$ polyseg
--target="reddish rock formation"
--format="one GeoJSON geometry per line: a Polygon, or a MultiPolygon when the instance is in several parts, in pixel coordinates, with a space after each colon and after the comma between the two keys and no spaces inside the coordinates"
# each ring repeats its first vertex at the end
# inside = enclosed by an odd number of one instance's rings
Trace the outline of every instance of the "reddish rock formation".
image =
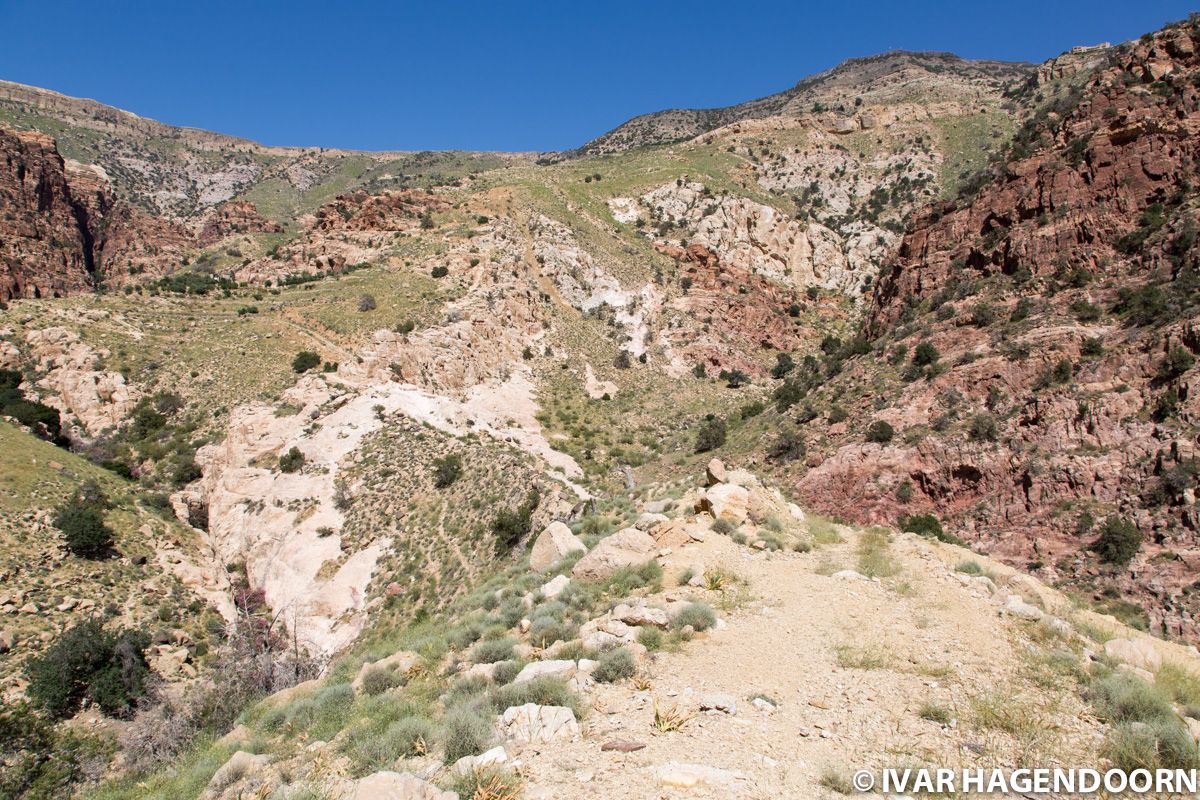
{"type": "Polygon", "coordinates": [[[57,151],[53,139],[42,134],[29,132],[16,133],[0,130],[0,298],[59,296],[91,289],[95,270],[91,226],[86,206],[75,199],[67,180],[64,161],[57,151]]]}
{"type": "Polygon", "coordinates": [[[739,369],[753,376],[765,375],[764,367],[749,355],[762,350],[792,352],[813,336],[810,328],[798,326],[786,312],[793,305],[804,301],[797,292],[747,269],[740,269],[721,262],[717,254],[703,245],[693,244],[685,248],[657,243],[654,248],[679,262],[682,279],[689,281],[686,293],[676,304],[688,312],[682,321],[683,327],[665,334],[682,346],[686,359],[691,363],[704,364],[710,372],[739,369]]]}
{"type": "Polygon", "coordinates": [[[0,130],[0,255],[0,298],[62,296],[164,275],[179,265],[192,244],[191,234],[179,224],[150,215],[128,203],[115,198],[105,175],[92,168],[64,162],[52,138],[41,134],[0,130]]]}
{"type": "Polygon", "coordinates": [[[893,522],[904,514],[933,513],[979,548],[1106,602],[1113,587],[1145,608],[1155,631],[1200,639],[1200,599],[1192,588],[1200,558],[1200,516],[1196,504],[1200,378],[1190,360],[1199,350],[1197,292],[1197,194],[1192,185],[1200,157],[1200,29],[1184,23],[1118,50],[1067,108],[1036,118],[1018,143],[1029,154],[1009,163],[970,202],[931,209],[915,222],[872,296],[867,325],[879,348],[894,355],[903,373],[918,342],[927,341],[942,354],[937,370],[898,383],[875,357],[852,360],[833,390],[856,431],[817,420],[808,430],[811,469],[796,482],[802,500],[851,520],[893,522]],[[1090,549],[1098,530],[1080,523],[1113,514],[1132,520],[1144,538],[1141,550],[1129,565],[1104,565],[1090,549]],[[888,444],[864,443],[862,430],[877,417],[892,424],[898,435],[888,444]]]}
{"type": "Polygon", "coordinates": [[[283,226],[262,216],[253,203],[243,200],[229,200],[214,207],[205,214],[197,241],[200,247],[207,247],[233,235],[244,233],[283,233],[283,226]]]}
{"type": "Polygon", "coordinates": [[[347,231],[372,232],[413,230],[419,226],[421,216],[427,212],[439,210],[447,205],[444,200],[428,193],[413,190],[397,191],[385,191],[378,194],[369,194],[364,190],[358,190],[339,197],[318,209],[312,227],[315,231],[328,232],[340,230],[347,231]]]}

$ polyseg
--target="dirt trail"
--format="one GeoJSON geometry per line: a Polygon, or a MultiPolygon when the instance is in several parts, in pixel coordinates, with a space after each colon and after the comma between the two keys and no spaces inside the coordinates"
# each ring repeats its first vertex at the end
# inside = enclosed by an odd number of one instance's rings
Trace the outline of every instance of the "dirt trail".
{"type": "MultiPolygon", "coordinates": [[[[663,797],[813,798],[842,796],[821,785],[821,777],[831,770],[849,778],[856,769],[881,767],[1094,764],[1102,729],[1070,690],[1053,691],[1031,683],[1022,656],[1028,623],[1003,616],[985,588],[965,587],[935,546],[900,533],[890,549],[903,572],[880,583],[819,574],[855,566],[854,532],[843,543],[806,554],[757,552],[718,535],[669,556],[668,577],[691,565],[722,566],[743,577],[749,597],[722,615],[724,625],[673,653],[660,654],[646,669],[651,687],[643,692],[628,683],[597,686],[592,696],[595,708],[584,724],[584,740],[519,753],[530,779],[527,797],[626,798],[663,797]],[[973,726],[972,700],[988,697],[1003,704],[1020,703],[1035,715],[1042,734],[1027,740],[973,726]],[[733,780],[681,789],[661,785],[657,770],[671,763],[703,765],[734,773],[733,780]],[[663,735],[653,728],[654,704],[695,714],[681,731],[663,735]],[[737,698],[737,714],[696,713],[699,698],[713,692],[737,698]],[[926,702],[948,708],[956,721],[947,727],[919,716],[926,702]],[[600,751],[600,745],[613,739],[645,742],[646,748],[627,755],[600,751]],[[877,669],[839,667],[841,647],[843,659],[880,660],[877,669]],[[776,711],[760,711],[750,700],[761,693],[779,703],[776,711]]],[[[701,589],[673,589],[667,597],[700,597],[716,605],[719,594],[701,589]]]]}

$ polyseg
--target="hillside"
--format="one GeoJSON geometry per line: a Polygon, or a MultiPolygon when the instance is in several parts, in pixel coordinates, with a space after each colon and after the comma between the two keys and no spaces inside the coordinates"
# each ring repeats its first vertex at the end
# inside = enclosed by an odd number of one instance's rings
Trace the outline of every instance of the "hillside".
{"type": "Polygon", "coordinates": [[[649,114],[566,154],[378,153],[275,147],[168,125],[43,90],[0,83],[0,569],[11,622],[0,627],[5,774],[0,796],[150,798],[460,797],[487,798],[586,796],[835,796],[856,767],[1029,764],[1193,765],[1200,693],[1194,581],[1197,517],[1194,413],[1196,189],[1200,27],[1188,20],[1124,45],[1078,48],[1041,65],[965,61],[952,55],[900,52],[849,61],[779,94],[724,109],[649,114]]]}
{"type": "Polygon", "coordinates": [[[808,77],[784,92],[726,107],[707,109],[673,109],[638,116],[581,146],[571,155],[584,156],[618,152],[634,148],[671,143],[695,137],[734,123],[773,117],[795,118],[812,127],[840,133],[873,128],[878,122],[871,107],[909,105],[920,107],[935,105],[977,106],[1002,97],[1004,92],[1032,77],[1035,65],[993,61],[969,61],[949,53],[895,51],[875,56],[848,60],[830,70],[808,77]]]}

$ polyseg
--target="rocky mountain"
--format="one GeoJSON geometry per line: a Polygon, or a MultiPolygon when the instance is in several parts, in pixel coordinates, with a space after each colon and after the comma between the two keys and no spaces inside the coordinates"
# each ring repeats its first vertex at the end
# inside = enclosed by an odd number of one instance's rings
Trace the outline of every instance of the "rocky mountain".
{"type": "Polygon", "coordinates": [[[976,106],[982,101],[1003,96],[1004,91],[1030,78],[1037,68],[1030,64],[993,61],[969,61],[949,53],[895,51],[871,57],[850,59],[829,70],[806,78],[783,92],[731,106],[708,109],[673,109],[638,116],[581,146],[571,155],[582,156],[619,152],[633,148],[665,144],[692,138],[735,123],[768,118],[794,119],[807,126],[835,134],[875,128],[881,121],[869,108],[874,105],[907,106],[947,105],[976,106]]]}
{"type": "Polygon", "coordinates": [[[1033,753],[1065,763],[1190,765],[1200,660],[1195,656],[1196,481],[1194,444],[1196,157],[1200,29],[1189,20],[1124,45],[1078,48],[1036,67],[903,52],[850,61],[778,95],[725,109],[641,117],[570,154],[374,153],[276,147],[170,126],[29,87],[0,83],[0,518],[0,688],[14,704],[0,790],[30,799],[97,785],[105,797],[487,797],[632,796],[689,789],[699,796],[834,796],[852,765],[1022,763],[1033,753]],[[1115,718],[1104,698],[1128,690],[1153,694],[1146,719],[1115,718]]]}

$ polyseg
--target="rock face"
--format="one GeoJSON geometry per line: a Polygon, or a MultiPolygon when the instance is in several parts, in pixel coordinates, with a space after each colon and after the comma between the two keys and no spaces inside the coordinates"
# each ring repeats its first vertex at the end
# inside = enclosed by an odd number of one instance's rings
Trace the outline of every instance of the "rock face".
{"type": "Polygon", "coordinates": [[[74,197],[66,178],[65,164],[50,136],[31,132],[14,133],[0,129],[0,206],[5,212],[0,218],[0,299],[19,297],[49,297],[77,293],[92,288],[96,269],[91,230],[86,207],[74,197]]]}
{"type": "Polygon", "coordinates": [[[202,247],[207,247],[233,235],[244,233],[280,233],[284,230],[282,225],[261,216],[253,203],[243,200],[230,200],[213,207],[205,214],[196,242],[202,247]]]}
{"type": "Polygon", "coordinates": [[[43,376],[38,382],[39,387],[49,391],[46,402],[60,410],[65,421],[78,423],[75,431],[76,437],[91,438],[121,425],[142,395],[138,389],[127,384],[123,375],[101,369],[102,361],[108,352],[94,350],[91,346],[81,341],[77,333],[61,326],[30,331],[25,337],[31,359],[43,376]]]}
{"type": "Polygon", "coordinates": [[[92,290],[100,286],[122,286],[134,275],[159,276],[173,269],[192,242],[188,231],[175,223],[150,216],[129,203],[115,199],[104,172],[94,168],[65,162],[51,137],[31,132],[15,133],[0,129],[0,206],[6,210],[0,220],[0,298],[65,296],[92,290]]]}
{"type": "Polygon", "coordinates": [[[555,521],[545,528],[535,540],[530,555],[529,564],[530,570],[537,572],[543,571],[572,553],[587,553],[587,548],[570,530],[565,524],[555,521]]]}
{"type": "Polygon", "coordinates": [[[658,547],[654,539],[646,533],[635,528],[625,528],[603,539],[574,566],[572,573],[573,577],[582,580],[601,580],[610,576],[623,567],[641,565],[654,558],[657,553],[658,547]]]}
{"type": "MultiPolygon", "coordinates": [[[[1021,136],[1012,160],[970,200],[934,206],[917,218],[871,296],[867,327],[879,349],[909,375],[882,402],[852,388],[835,399],[861,421],[858,432],[817,420],[807,441],[828,434],[830,444],[808,454],[810,469],[795,483],[799,498],[813,508],[860,522],[890,522],[912,513],[932,513],[976,547],[1086,592],[1110,581],[1145,608],[1153,630],[1190,637],[1200,635],[1190,562],[1200,550],[1192,461],[1195,457],[1196,379],[1191,360],[1200,349],[1190,295],[1200,258],[1194,246],[1197,220],[1192,171],[1200,153],[1200,94],[1191,79],[1200,74],[1199,34],[1192,24],[1179,24],[1113,53],[1076,94],[1063,95],[1053,111],[1036,117],[1021,136]],[[1129,566],[1100,564],[1091,548],[1107,515],[1127,519],[1141,533],[1142,547],[1129,566]],[[878,417],[900,431],[925,430],[883,445],[864,442],[862,428],[878,417]],[[912,354],[923,341],[941,354],[934,368],[913,367],[912,354]]],[[[830,389],[832,396],[880,371],[876,358],[856,359],[830,389]]]]}

